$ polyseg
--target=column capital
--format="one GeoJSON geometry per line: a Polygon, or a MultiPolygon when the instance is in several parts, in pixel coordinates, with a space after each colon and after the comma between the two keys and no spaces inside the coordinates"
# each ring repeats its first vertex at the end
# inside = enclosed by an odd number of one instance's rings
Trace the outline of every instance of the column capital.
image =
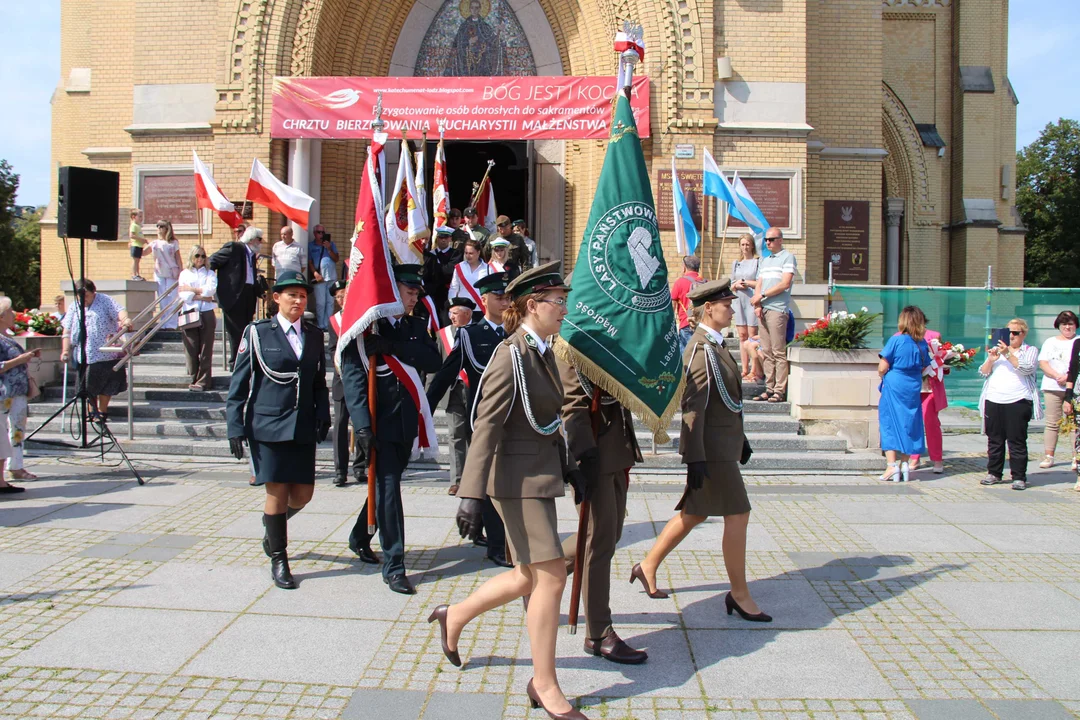
{"type": "Polygon", "coordinates": [[[885,207],[887,226],[891,228],[899,226],[905,210],[905,199],[901,198],[887,198],[885,207]]]}

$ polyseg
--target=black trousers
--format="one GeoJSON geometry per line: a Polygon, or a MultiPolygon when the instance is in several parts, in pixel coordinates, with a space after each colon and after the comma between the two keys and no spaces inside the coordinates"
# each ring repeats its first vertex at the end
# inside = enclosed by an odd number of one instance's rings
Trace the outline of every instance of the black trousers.
{"type": "MultiPolygon", "coordinates": [[[[344,399],[334,400],[335,418],[333,430],[333,439],[335,474],[338,477],[347,477],[350,463],[349,444],[349,431],[350,417],[347,405],[344,399]]],[[[366,460],[362,452],[356,449],[353,454],[351,460],[353,478],[359,482],[366,481],[366,460]]]]}
{"type": "Polygon", "coordinates": [[[1001,479],[1003,473],[1006,444],[1008,448],[1010,472],[1013,480],[1026,480],[1026,470],[1028,461],[1027,440],[1028,426],[1033,414],[1033,404],[1031,400],[1022,400],[1007,404],[1000,404],[987,400],[984,405],[984,414],[988,456],[987,473],[1001,479]]]}
{"type": "MultiPolygon", "coordinates": [[[[407,446],[398,443],[380,442],[376,439],[376,523],[383,554],[382,577],[386,579],[396,574],[405,572],[404,558],[405,550],[405,525],[401,495],[401,477],[407,466],[411,452],[411,444],[407,446]]],[[[372,536],[367,533],[367,503],[365,503],[350,534],[350,543],[368,547],[372,536]]]]}
{"type": "Polygon", "coordinates": [[[254,317],[256,302],[254,285],[245,285],[240,296],[234,305],[227,310],[223,310],[225,326],[230,341],[229,356],[230,367],[234,364],[238,348],[244,331],[247,325],[251,323],[254,317]]]}

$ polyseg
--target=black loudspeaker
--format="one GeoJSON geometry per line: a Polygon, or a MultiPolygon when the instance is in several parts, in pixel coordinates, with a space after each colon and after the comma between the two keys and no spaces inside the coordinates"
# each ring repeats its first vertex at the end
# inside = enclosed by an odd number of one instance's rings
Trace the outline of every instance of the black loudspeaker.
{"type": "Polygon", "coordinates": [[[60,237],[80,238],[98,240],[118,240],[119,188],[119,172],[71,166],[64,166],[59,169],[58,198],[58,221],[57,232],[60,237]]]}

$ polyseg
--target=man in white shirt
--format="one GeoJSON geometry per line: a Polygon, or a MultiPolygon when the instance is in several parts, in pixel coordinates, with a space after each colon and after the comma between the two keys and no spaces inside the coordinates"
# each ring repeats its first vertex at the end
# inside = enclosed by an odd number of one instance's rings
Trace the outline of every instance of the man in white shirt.
{"type": "Polygon", "coordinates": [[[292,227],[286,226],[280,230],[280,241],[274,244],[272,251],[272,256],[276,277],[280,277],[285,272],[297,272],[307,276],[307,248],[294,240],[292,227]]]}
{"type": "Polygon", "coordinates": [[[483,308],[483,302],[475,286],[476,282],[491,273],[490,267],[481,258],[481,244],[473,238],[465,242],[464,253],[464,260],[455,266],[454,275],[449,288],[448,297],[467,297],[473,300],[479,307],[483,308]]]}

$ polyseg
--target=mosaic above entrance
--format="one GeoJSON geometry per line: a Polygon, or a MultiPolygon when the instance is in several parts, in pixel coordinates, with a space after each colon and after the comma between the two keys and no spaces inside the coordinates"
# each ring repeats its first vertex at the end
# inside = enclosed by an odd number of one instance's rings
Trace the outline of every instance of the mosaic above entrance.
{"type": "Polygon", "coordinates": [[[436,14],[421,44],[414,70],[414,76],[528,76],[536,74],[536,65],[528,40],[513,10],[505,0],[446,0],[436,14]]]}

